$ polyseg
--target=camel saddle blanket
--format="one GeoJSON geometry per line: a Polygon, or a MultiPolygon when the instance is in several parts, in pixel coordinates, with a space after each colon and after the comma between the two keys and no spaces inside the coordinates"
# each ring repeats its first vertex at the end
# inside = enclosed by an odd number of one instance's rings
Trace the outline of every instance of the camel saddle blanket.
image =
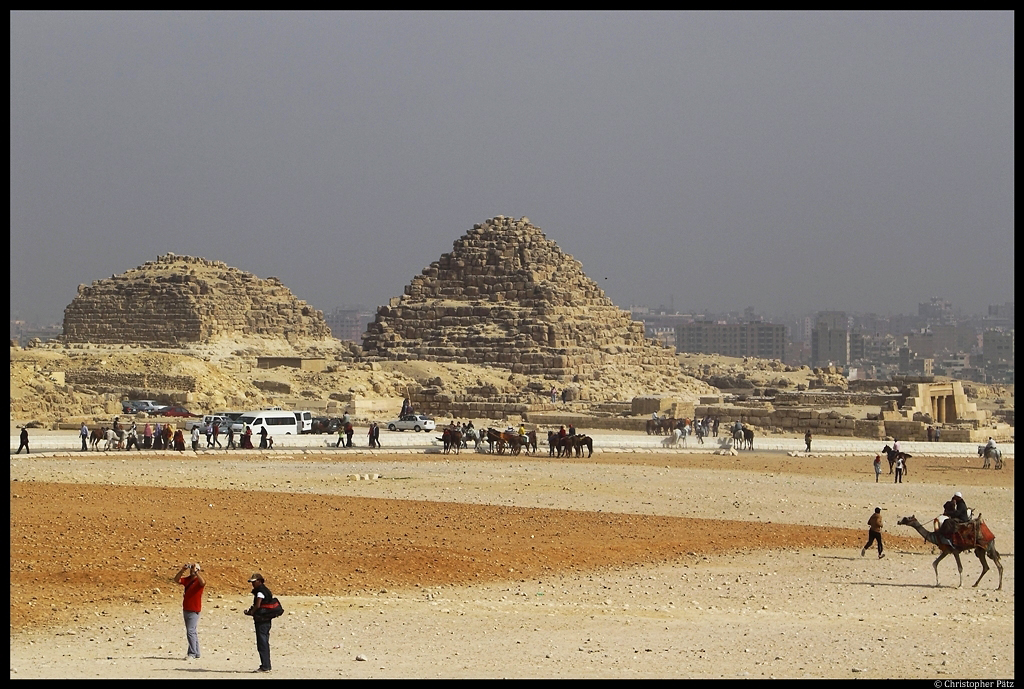
{"type": "Polygon", "coordinates": [[[978,547],[986,547],[995,537],[984,521],[979,518],[958,525],[952,539],[951,539],[956,546],[964,549],[978,547]]]}

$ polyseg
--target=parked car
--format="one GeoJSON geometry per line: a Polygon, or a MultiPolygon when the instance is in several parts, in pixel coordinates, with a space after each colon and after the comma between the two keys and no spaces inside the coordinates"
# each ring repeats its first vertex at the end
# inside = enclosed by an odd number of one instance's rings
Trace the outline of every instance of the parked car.
{"type": "Polygon", "coordinates": [[[197,414],[190,413],[186,408],[175,405],[161,409],[157,413],[162,416],[173,417],[187,417],[191,418],[200,416],[197,414]]]}
{"type": "Polygon", "coordinates": [[[205,431],[206,426],[217,422],[222,433],[227,433],[228,427],[232,422],[229,418],[223,415],[213,415],[205,415],[200,419],[187,421],[185,424],[185,431],[191,431],[193,427],[199,426],[200,431],[205,431]]]}
{"type": "Polygon", "coordinates": [[[332,434],[336,433],[341,425],[341,418],[320,417],[316,417],[312,420],[311,433],[323,434],[324,433],[332,434]]]}
{"type": "Polygon", "coordinates": [[[154,400],[127,400],[122,403],[123,413],[132,414],[142,412],[152,414],[162,410],[167,406],[158,403],[154,400]]]}
{"type": "Polygon", "coordinates": [[[434,420],[426,415],[416,414],[402,416],[398,419],[387,422],[386,427],[391,431],[402,431],[406,430],[423,431],[430,431],[434,430],[436,425],[434,420]]]}

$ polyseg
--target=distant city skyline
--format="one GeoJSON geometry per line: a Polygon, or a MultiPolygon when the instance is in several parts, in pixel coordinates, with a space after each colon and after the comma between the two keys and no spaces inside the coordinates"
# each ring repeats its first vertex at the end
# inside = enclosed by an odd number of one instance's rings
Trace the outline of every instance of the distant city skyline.
{"type": "MultiPolygon", "coordinates": [[[[881,318],[902,317],[917,317],[917,308],[913,312],[897,313],[881,313],[864,310],[852,310],[823,308],[805,312],[772,311],[753,309],[755,314],[779,322],[786,320],[812,317],[819,313],[835,311],[844,311],[851,317],[874,315],[881,318]]],[[[706,309],[694,309],[677,306],[674,311],[669,311],[669,304],[632,304],[625,306],[615,304],[626,312],[645,308],[655,312],[665,309],[667,313],[674,313],[682,315],[712,315],[743,314],[752,307],[748,306],[718,310],[706,309]]],[[[315,308],[323,312],[326,317],[336,311],[364,311],[370,313],[375,313],[377,306],[387,303],[386,299],[375,305],[366,304],[346,303],[327,307],[311,304],[315,308]]],[[[41,327],[62,324],[62,315],[49,321],[33,318],[29,309],[12,308],[10,317],[12,321],[21,320],[32,325],[41,327]]],[[[964,318],[974,318],[987,316],[990,308],[995,307],[1001,308],[1014,302],[1012,295],[1004,301],[985,305],[984,309],[977,312],[970,312],[956,307],[955,303],[950,300],[953,305],[953,312],[964,318]]]]}

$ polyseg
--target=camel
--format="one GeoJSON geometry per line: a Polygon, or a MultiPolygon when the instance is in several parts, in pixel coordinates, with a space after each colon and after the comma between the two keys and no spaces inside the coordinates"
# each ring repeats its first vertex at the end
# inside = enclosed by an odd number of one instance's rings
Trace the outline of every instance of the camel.
{"type": "Polygon", "coordinates": [[[967,523],[968,538],[962,539],[960,531],[952,536],[953,547],[940,542],[938,532],[928,530],[912,515],[899,520],[898,525],[905,525],[915,529],[927,541],[940,549],[940,555],[933,563],[936,576],[936,587],[939,587],[938,563],[951,553],[954,557],[958,568],[960,580],[958,587],[962,587],[962,564],[959,556],[960,552],[973,549],[983,568],[981,574],[973,587],[977,587],[981,580],[990,569],[986,557],[991,558],[995,564],[999,573],[999,583],[996,590],[1002,590],[1003,568],[999,555],[994,546],[995,537],[978,515],[972,522],[967,523]],[[972,538],[976,528],[978,534],[977,539],[972,538]]]}

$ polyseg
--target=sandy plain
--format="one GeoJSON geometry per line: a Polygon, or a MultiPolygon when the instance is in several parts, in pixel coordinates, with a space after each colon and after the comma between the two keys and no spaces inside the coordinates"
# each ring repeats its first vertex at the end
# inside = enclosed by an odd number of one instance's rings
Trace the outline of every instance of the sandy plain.
{"type": "Polygon", "coordinates": [[[745,453],[736,458],[694,453],[596,453],[592,459],[550,460],[545,456],[341,455],[59,458],[10,456],[11,588],[10,677],[15,678],[242,678],[258,666],[251,621],[240,612],[250,603],[247,575],[260,569],[289,612],[273,624],[273,678],[495,677],[878,678],[976,679],[1014,677],[1014,461],[1001,472],[981,470],[980,460],[916,457],[905,483],[875,482],[869,457],[794,458],[781,453],[745,453]],[[941,587],[935,588],[934,549],[897,519],[912,513],[928,523],[955,490],[961,490],[994,531],[1005,570],[1001,592],[995,567],[972,589],[982,567],[972,553],[963,554],[963,589],[951,556],[938,565],[941,587]],[[202,659],[187,662],[179,587],[169,581],[181,561],[201,561],[208,584],[200,625],[202,659]],[[861,556],[868,517],[876,505],[884,508],[886,557],[861,556]]]}

